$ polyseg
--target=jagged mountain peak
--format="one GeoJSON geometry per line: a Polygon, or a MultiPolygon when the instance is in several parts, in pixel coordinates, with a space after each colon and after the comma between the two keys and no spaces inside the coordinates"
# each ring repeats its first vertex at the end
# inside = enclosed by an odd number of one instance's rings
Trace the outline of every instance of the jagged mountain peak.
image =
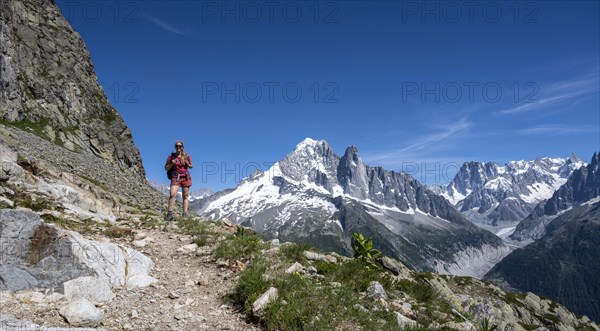
{"type": "Polygon", "coordinates": [[[354,155],[358,156],[358,148],[356,146],[352,145],[351,145],[347,147],[344,154],[347,155],[354,155]]]}
{"type": "Polygon", "coordinates": [[[365,166],[360,156],[356,147],[351,145],[352,146],[347,147],[344,154],[340,160],[340,162],[345,162],[347,163],[354,168],[364,167],[365,166]]]}
{"type": "Polygon", "coordinates": [[[470,161],[464,163],[455,177],[452,182],[452,186],[463,195],[467,195],[471,191],[475,190],[490,178],[497,175],[499,171],[499,167],[496,163],[490,162],[484,163],[482,162],[470,161]]]}
{"type": "Polygon", "coordinates": [[[600,153],[598,152],[594,152],[592,159],[590,163],[592,166],[592,168],[597,170],[598,166],[600,163],[600,153]]]}
{"type": "Polygon", "coordinates": [[[527,217],[522,220],[517,227],[511,238],[518,240],[525,240],[529,238],[537,239],[545,233],[545,228],[551,219],[560,213],[573,208],[579,205],[586,204],[600,196],[600,181],[599,154],[595,152],[590,162],[587,166],[580,167],[572,172],[572,174],[561,187],[556,190],[549,199],[538,204],[527,217]]]}
{"type": "Polygon", "coordinates": [[[325,149],[331,148],[330,147],[327,141],[323,140],[318,140],[308,137],[306,137],[306,138],[297,144],[294,150],[294,151],[298,151],[308,149],[316,149],[320,148],[325,149]]]}
{"type": "Polygon", "coordinates": [[[571,153],[569,157],[569,161],[572,163],[578,162],[582,162],[582,161],[575,153],[571,153]]]}
{"type": "Polygon", "coordinates": [[[296,145],[295,149],[278,162],[281,173],[293,181],[308,181],[325,187],[335,176],[335,172],[339,162],[339,158],[333,151],[329,144],[324,140],[315,140],[311,138],[307,138],[296,145]]]}
{"type": "Polygon", "coordinates": [[[293,159],[300,160],[309,158],[312,159],[325,159],[333,157],[335,154],[330,146],[327,141],[323,140],[315,140],[311,138],[305,138],[304,140],[297,144],[293,151],[286,155],[284,159],[293,159]]]}
{"type": "Polygon", "coordinates": [[[482,162],[470,161],[463,164],[451,182],[445,187],[440,189],[442,195],[468,217],[477,222],[489,223],[497,225],[501,222],[516,222],[527,216],[539,202],[549,198],[555,190],[565,183],[573,171],[585,165],[574,153],[567,158],[539,157],[531,161],[520,160],[506,162],[503,167],[493,162],[482,162]]]}
{"type": "Polygon", "coordinates": [[[344,155],[340,160],[337,172],[337,178],[345,194],[361,199],[366,199],[369,195],[369,180],[367,174],[367,170],[358,153],[358,149],[354,146],[349,146],[346,150],[344,155]]]}

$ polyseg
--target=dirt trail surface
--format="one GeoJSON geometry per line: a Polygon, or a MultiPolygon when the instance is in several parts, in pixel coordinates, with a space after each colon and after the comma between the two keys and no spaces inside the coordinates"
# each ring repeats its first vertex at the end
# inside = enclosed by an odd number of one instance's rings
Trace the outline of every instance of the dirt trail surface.
{"type": "MultiPolygon", "coordinates": [[[[172,228],[167,231],[141,229],[136,235],[137,247],[133,243],[132,238],[121,238],[111,239],[98,235],[88,235],[87,238],[99,241],[109,240],[118,244],[131,246],[151,258],[155,264],[150,274],[157,282],[145,288],[128,289],[119,287],[112,289],[116,296],[113,300],[98,307],[104,312],[103,322],[100,328],[111,330],[261,330],[259,326],[247,323],[243,314],[224,299],[224,295],[233,291],[235,279],[238,274],[227,262],[214,258],[215,246],[208,245],[184,252],[180,247],[193,243],[190,235],[176,234],[172,228]]],[[[69,324],[58,314],[59,308],[67,303],[64,299],[53,301],[46,291],[28,291],[14,293],[2,292],[0,296],[1,312],[23,320],[27,320],[46,327],[69,327],[69,324]],[[41,293],[46,293],[45,299],[40,299],[41,293]]]]}

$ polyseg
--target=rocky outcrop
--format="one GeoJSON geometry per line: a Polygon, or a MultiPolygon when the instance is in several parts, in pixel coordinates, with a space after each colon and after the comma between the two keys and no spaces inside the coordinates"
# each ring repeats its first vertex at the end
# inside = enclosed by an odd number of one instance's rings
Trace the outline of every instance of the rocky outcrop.
{"type": "Polygon", "coordinates": [[[26,184],[23,194],[27,194],[51,196],[61,206],[81,215],[90,212],[88,216],[101,215],[102,219],[114,220],[123,211],[137,213],[161,210],[166,199],[148,185],[139,152],[134,144],[131,133],[121,117],[109,103],[95,75],[89,54],[81,37],[69,25],[53,0],[5,0],[0,4],[0,146],[2,163],[0,174],[0,205],[14,206],[15,185],[26,184]]]}
{"type": "MultiPolygon", "coordinates": [[[[579,317],[558,303],[531,293],[516,293],[504,290],[495,285],[469,277],[465,277],[413,271],[397,260],[384,256],[375,261],[385,270],[364,272],[365,265],[357,263],[357,259],[344,258],[327,262],[302,258],[316,253],[305,250],[303,255],[296,252],[305,245],[292,244],[288,242],[256,252],[247,264],[247,269],[241,277],[241,284],[245,284],[249,274],[261,285],[252,296],[244,292],[245,307],[260,307],[260,309],[247,310],[249,317],[257,317],[267,325],[278,325],[280,329],[306,328],[320,322],[323,329],[334,329],[348,319],[352,322],[352,329],[376,329],[395,330],[410,326],[421,329],[468,330],[473,331],[494,329],[499,331],[550,330],[599,330],[598,325],[585,316],[579,317]],[[280,318],[293,318],[299,322],[291,327],[287,324],[277,323],[280,318]],[[369,326],[364,320],[372,321],[377,317],[381,323],[378,327],[369,326]],[[286,252],[295,251],[295,258],[282,252],[284,246],[286,252]],[[291,314],[287,306],[298,307],[291,314]],[[324,317],[325,310],[333,315],[324,317]],[[283,285],[298,282],[298,286],[283,285]],[[362,284],[356,289],[356,283],[362,284]]],[[[325,257],[330,254],[319,253],[325,257]]]]}
{"type": "Polygon", "coordinates": [[[159,213],[166,203],[165,197],[149,185],[146,180],[119,170],[109,162],[90,154],[72,152],[32,134],[15,128],[0,126],[0,205],[13,206],[23,200],[47,201],[47,209],[60,209],[79,218],[91,218],[97,221],[106,220],[112,222],[118,217],[124,217],[130,214],[159,213]]]}
{"type": "MultiPolygon", "coordinates": [[[[35,134],[55,144],[75,152],[92,154],[109,162],[114,166],[139,178],[146,178],[140,155],[134,144],[130,131],[120,116],[110,104],[96,78],[90,56],[80,35],[72,29],[52,0],[3,0],[0,9],[0,119],[3,124],[17,127],[35,134]]],[[[63,162],[67,160],[53,160],[49,162],[63,162]]]]}
{"type": "MultiPolygon", "coordinates": [[[[16,291],[31,288],[61,288],[68,281],[85,276],[93,276],[113,286],[146,286],[155,281],[148,273],[153,265],[152,261],[141,253],[130,248],[118,246],[114,244],[87,240],[77,233],[59,228],[53,225],[42,222],[36,213],[18,210],[2,209],[0,213],[0,247],[4,248],[0,266],[0,290],[16,291]]],[[[104,300],[110,299],[110,293],[100,297],[104,300]]],[[[67,294],[74,292],[68,289],[67,294]]]]}

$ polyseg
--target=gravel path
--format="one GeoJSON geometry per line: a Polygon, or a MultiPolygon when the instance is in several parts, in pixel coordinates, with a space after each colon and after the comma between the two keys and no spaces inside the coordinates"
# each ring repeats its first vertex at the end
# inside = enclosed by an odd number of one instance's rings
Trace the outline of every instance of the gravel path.
{"type": "MultiPolygon", "coordinates": [[[[165,232],[158,230],[143,230],[144,234],[153,240],[146,239],[147,244],[142,248],[136,248],[152,259],[155,265],[150,274],[160,281],[146,288],[138,289],[112,288],[117,298],[99,307],[104,313],[102,328],[109,330],[261,330],[259,326],[247,323],[243,315],[223,299],[224,295],[232,291],[237,273],[232,267],[214,257],[214,246],[205,246],[189,253],[177,252],[178,248],[192,243],[192,238],[187,235],[176,234],[172,231],[165,232]]],[[[48,295],[40,302],[37,298],[41,296],[32,290],[18,293],[2,292],[0,296],[0,312],[47,327],[65,327],[69,326],[58,313],[58,309],[65,304],[64,299],[52,303],[48,295]]],[[[133,246],[130,238],[110,239],[119,244],[133,246]]],[[[96,235],[89,239],[98,240],[108,240],[96,235]]]]}

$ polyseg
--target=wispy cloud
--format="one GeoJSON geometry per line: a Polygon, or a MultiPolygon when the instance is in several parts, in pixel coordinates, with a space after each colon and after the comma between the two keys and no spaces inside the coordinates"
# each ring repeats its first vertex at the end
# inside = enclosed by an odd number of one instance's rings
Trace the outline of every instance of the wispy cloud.
{"type": "Polygon", "coordinates": [[[550,85],[545,92],[545,97],[540,97],[538,101],[536,102],[525,103],[515,107],[505,109],[495,112],[495,114],[505,115],[508,114],[517,114],[540,109],[547,108],[572,99],[579,98],[585,95],[593,93],[597,93],[600,91],[598,83],[599,81],[598,73],[597,72],[591,75],[588,75],[576,80],[566,81],[550,85]]]}
{"type": "Polygon", "coordinates": [[[400,162],[420,160],[427,158],[431,158],[431,154],[433,150],[447,149],[448,145],[452,139],[466,132],[473,125],[465,117],[453,123],[440,127],[436,127],[437,131],[420,137],[406,146],[394,150],[372,153],[365,153],[364,158],[367,163],[385,164],[392,165],[400,162]]]}
{"type": "Polygon", "coordinates": [[[553,124],[548,124],[517,130],[515,133],[518,135],[570,135],[590,133],[598,132],[600,130],[598,127],[590,125],[580,126],[569,125],[553,124]]]}
{"type": "Polygon", "coordinates": [[[169,32],[180,35],[185,36],[189,36],[194,32],[188,29],[183,29],[176,27],[169,23],[165,21],[147,14],[143,14],[144,17],[161,28],[169,32]]]}

